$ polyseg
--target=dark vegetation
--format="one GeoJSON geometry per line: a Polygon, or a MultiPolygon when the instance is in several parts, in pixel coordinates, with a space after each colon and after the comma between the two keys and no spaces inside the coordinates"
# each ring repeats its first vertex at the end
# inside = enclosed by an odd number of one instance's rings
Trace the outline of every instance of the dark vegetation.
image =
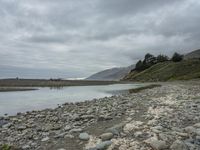
{"type": "MultiPolygon", "coordinates": [[[[165,55],[163,55],[161,54],[156,57],[154,55],[147,53],[144,58],[144,60],[139,60],[136,64],[135,70],[134,68],[132,71],[142,71],[149,68],[154,65],[158,63],[169,61],[170,61],[169,57],[165,55]]],[[[176,62],[182,61],[183,59],[183,55],[176,53],[175,52],[171,59],[171,61],[176,62]]]]}
{"type": "Polygon", "coordinates": [[[158,81],[185,80],[196,79],[200,79],[200,60],[198,59],[189,59],[185,60],[183,55],[177,53],[173,53],[175,54],[169,60],[169,57],[165,55],[159,55],[156,57],[150,54],[146,54],[144,58],[144,60],[139,60],[136,65],[136,68],[131,71],[128,75],[124,77],[124,80],[139,81],[158,81]]]}
{"type": "Polygon", "coordinates": [[[171,60],[174,62],[179,62],[183,60],[184,55],[182,55],[177,53],[173,53],[175,54],[173,55],[171,60]]]}
{"type": "Polygon", "coordinates": [[[12,147],[10,145],[6,144],[5,144],[1,146],[0,145],[0,149],[5,150],[11,150],[12,147]]]}

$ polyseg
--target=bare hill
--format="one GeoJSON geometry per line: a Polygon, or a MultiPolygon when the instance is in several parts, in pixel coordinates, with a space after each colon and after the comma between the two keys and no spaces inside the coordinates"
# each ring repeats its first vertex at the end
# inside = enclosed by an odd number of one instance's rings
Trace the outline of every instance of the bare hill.
{"type": "Polygon", "coordinates": [[[184,56],[184,59],[200,59],[200,49],[193,51],[189,53],[184,56]]]}
{"type": "Polygon", "coordinates": [[[121,79],[131,71],[135,66],[136,65],[130,65],[132,66],[117,68],[113,68],[101,71],[97,73],[92,75],[85,80],[119,80],[121,79]]]}

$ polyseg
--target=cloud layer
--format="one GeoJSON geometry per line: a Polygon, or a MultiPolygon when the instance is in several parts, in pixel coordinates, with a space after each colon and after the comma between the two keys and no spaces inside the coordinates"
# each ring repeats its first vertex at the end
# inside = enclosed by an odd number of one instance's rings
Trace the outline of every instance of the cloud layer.
{"type": "Polygon", "coordinates": [[[28,0],[0,0],[0,16],[1,20],[0,25],[0,77],[10,76],[8,77],[21,76],[26,76],[26,72],[40,72],[47,77],[53,76],[70,77],[84,77],[101,70],[117,66],[124,66],[132,64],[142,57],[145,53],[149,52],[156,55],[162,53],[170,55],[175,51],[183,53],[200,48],[200,32],[199,28],[200,24],[200,16],[199,14],[200,4],[199,0],[169,0],[165,1],[161,0],[156,0],[152,1],[148,0],[87,0],[83,1],[77,0],[28,0]],[[11,74],[8,70],[12,70],[11,74]]]}

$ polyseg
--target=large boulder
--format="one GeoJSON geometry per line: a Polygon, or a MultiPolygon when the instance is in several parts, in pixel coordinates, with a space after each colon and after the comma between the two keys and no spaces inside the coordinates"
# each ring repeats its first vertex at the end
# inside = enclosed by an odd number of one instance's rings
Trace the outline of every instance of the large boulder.
{"type": "Polygon", "coordinates": [[[183,142],[179,140],[177,140],[171,145],[170,149],[173,150],[189,150],[186,144],[183,142]]]}
{"type": "Polygon", "coordinates": [[[149,145],[155,150],[160,150],[167,149],[169,147],[165,141],[159,140],[156,138],[154,137],[152,137],[150,138],[146,140],[145,139],[145,143],[149,145]]]}

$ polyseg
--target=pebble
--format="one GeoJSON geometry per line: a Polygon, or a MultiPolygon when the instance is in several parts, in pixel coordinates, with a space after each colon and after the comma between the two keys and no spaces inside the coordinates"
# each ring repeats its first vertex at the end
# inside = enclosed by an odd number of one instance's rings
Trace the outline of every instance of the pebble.
{"type": "Polygon", "coordinates": [[[20,130],[25,130],[26,128],[26,126],[18,126],[17,129],[20,130]]]}
{"type": "Polygon", "coordinates": [[[65,139],[70,138],[70,139],[74,138],[74,136],[70,134],[68,134],[64,136],[65,139]]]}
{"type": "Polygon", "coordinates": [[[29,149],[31,147],[29,145],[25,145],[21,148],[24,149],[29,149]]]}
{"type": "Polygon", "coordinates": [[[49,140],[49,137],[46,137],[44,138],[40,141],[45,142],[49,140]]]}
{"type": "Polygon", "coordinates": [[[193,125],[195,128],[200,128],[200,123],[197,123],[193,125]]]}
{"type": "Polygon", "coordinates": [[[70,133],[82,132],[84,130],[80,128],[74,128],[76,129],[72,129],[71,128],[70,133]]]}
{"type": "Polygon", "coordinates": [[[190,126],[186,127],[184,130],[189,134],[195,134],[196,133],[196,129],[194,127],[190,126]]]}
{"type": "Polygon", "coordinates": [[[106,129],[106,132],[109,132],[113,134],[114,135],[119,135],[123,130],[123,126],[124,128],[125,123],[121,123],[119,124],[113,126],[113,127],[106,129]]]}
{"type": "Polygon", "coordinates": [[[65,131],[69,131],[72,127],[70,125],[66,125],[64,129],[65,131]]]}
{"type": "Polygon", "coordinates": [[[96,145],[96,149],[99,150],[103,150],[109,147],[112,143],[112,141],[105,141],[103,142],[102,142],[96,145]]]}
{"type": "Polygon", "coordinates": [[[113,138],[113,134],[111,133],[102,133],[104,134],[100,135],[100,137],[102,140],[103,141],[107,141],[113,138]]]}
{"type": "Polygon", "coordinates": [[[88,141],[90,138],[89,134],[84,132],[85,133],[80,133],[79,138],[81,140],[88,141]]]}

